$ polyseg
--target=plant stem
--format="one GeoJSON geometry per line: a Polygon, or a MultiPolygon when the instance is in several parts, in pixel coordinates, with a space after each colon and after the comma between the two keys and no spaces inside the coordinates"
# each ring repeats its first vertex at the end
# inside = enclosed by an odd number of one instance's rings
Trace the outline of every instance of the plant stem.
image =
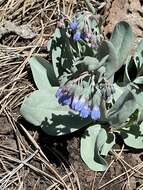
{"type": "Polygon", "coordinates": [[[85,3],[89,11],[93,13],[94,15],[96,12],[96,10],[90,2],[90,0],[84,0],[85,3]]]}

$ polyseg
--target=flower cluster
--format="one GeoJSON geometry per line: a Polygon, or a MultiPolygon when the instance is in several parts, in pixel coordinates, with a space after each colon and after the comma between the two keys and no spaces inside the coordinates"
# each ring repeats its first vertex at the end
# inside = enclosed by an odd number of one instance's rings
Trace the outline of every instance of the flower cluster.
{"type": "Polygon", "coordinates": [[[83,28],[80,27],[80,23],[78,24],[79,23],[75,20],[74,19],[71,23],[70,21],[69,28],[71,29],[74,34],[73,35],[73,40],[78,41],[82,39],[86,41],[92,48],[95,48],[96,46],[97,40],[95,35],[90,31],[88,31],[86,25],[84,26],[83,24],[83,28]]]}
{"type": "Polygon", "coordinates": [[[81,40],[81,31],[79,29],[79,25],[75,19],[69,23],[69,27],[72,31],[74,33],[73,36],[73,40],[77,41],[81,40]]]}
{"type": "Polygon", "coordinates": [[[94,104],[91,98],[89,98],[89,93],[88,96],[81,93],[77,93],[77,91],[80,92],[78,91],[82,92],[83,90],[82,88],[78,86],[75,91],[65,87],[63,88],[60,87],[57,91],[56,94],[57,99],[58,97],[58,102],[62,105],[66,105],[70,106],[70,108],[74,110],[79,112],[80,113],[80,117],[85,118],[89,117],[90,116],[93,120],[97,121],[96,120],[100,119],[101,113],[100,114],[100,109],[99,105],[94,104]]]}
{"type": "Polygon", "coordinates": [[[77,13],[70,22],[71,23],[68,23],[68,19],[67,17],[62,15],[60,19],[58,20],[57,25],[60,28],[66,28],[68,36],[72,36],[73,40],[76,41],[84,40],[87,44],[89,47],[93,48],[97,48],[97,45],[100,40],[100,36],[98,33],[98,28],[97,22],[95,16],[88,12],[89,11],[84,11],[81,13],[77,13]],[[93,30],[96,30],[97,28],[97,31],[95,31],[93,30]]]}
{"type": "Polygon", "coordinates": [[[87,46],[88,45],[93,48],[96,48],[97,46],[97,42],[99,41],[99,37],[95,31],[93,30],[97,27],[92,23],[96,23],[95,17],[87,12],[83,12],[83,13],[81,16],[80,14],[75,16],[69,24],[69,28],[73,34],[73,40],[78,41],[82,39],[83,40],[87,42],[87,46]]]}

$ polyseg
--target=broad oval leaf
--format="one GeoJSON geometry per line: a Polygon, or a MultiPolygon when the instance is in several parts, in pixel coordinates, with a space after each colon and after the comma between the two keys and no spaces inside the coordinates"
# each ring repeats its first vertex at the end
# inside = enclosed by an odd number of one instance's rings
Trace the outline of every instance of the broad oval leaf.
{"type": "Polygon", "coordinates": [[[61,64],[62,50],[61,46],[64,41],[63,42],[62,33],[61,35],[62,30],[63,30],[65,29],[56,28],[56,29],[52,36],[52,39],[50,39],[47,45],[47,48],[51,55],[52,61],[53,66],[56,77],[60,77],[59,76],[63,71],[62,65],[61,64]]]}
{"type": "Polygon", "coordinates": [[[105,130],[106,129],[101,128],[101,126],[97,124],[96,125],[89,127],[86,129],[82,137],[81,138],[81,143],[80,150],[81,156],[83,160],[90,169],[96,171],[102,171],[106,170],[107,166],[107,164],[105,160],[100,156],[100,152],[102,148],[102,147],[106,142],[107,138],[107,134],[105,130]]]}
{"type": "Polygon", "coordinates": [[[61,39],[61,33],[59,28],[56,28],[52,36],[52,38],[48,41],[47,46],[47,50],[50,51],[52,51],[50,50],[54,48],[51,46],[55,45],[51,42],[54,40],[56,44],[56,42],[60,37],[61,39]]]}
{"type": "Polygon", "coordinates": [[[39,56],[34,56],[36,57],[32,57],[29,61],[33,76],[35,82],[38,89],[45,90],[49,90],[53,87],[51,86],[58,86],[59,84],[54,72],[52,64],[51,64],[46,60],[43,58],[39,56]]]}
{"type": "Polygon", "coordinates": [[[29,122],[36,126],[37,126],[41,127],[43,131],[50,135],[56,136],[60,135],[64,135],[75,131],[85,126],[91,122],[91,120],[87,119],[81,119],[78,114],[71,111],[70,110],[68,106],[63,106],[59,105],[58,101],[55,96],[55,91],[56,93],[57,88],[53,88],[53,90],[51,91],[39,90],[34,92],[28,97],[26,97],[21,107],[20,111],[23,117],[29,122]]]}
{"type": "Polygon", "coordinates": [[[53,66],[55,73],[56,77],[58,77],[62,75],[64,71],[65,71],[70,69],[72,64],[73,64],[74,54],[75,56],[72,45],[71,46],[70,41],[67,35],[66,30],[68,29],[64,28],[56,28],[55,33],[54,31],[53,37],[50,41],[49,39],[48,48],[48,49],[51,55],[52,59],[53,66]]]}
{"type": "MultiPolygon", "coordinates": [[[[143,92],[138,89],[132,82],[129,86],[128,84],[128,88],[124,88],[124,90],[121,96],[117,99],[115,103],[109,111],[108,114],[108,119],[112,126],[118,128],[120,128],[124,122],[126,122],[131,115],[138,109],[138,110],[142,110],[143,106],[143,92]]],[[[140,117],[139,121],[141,119],[140,117]]]]}
{"type": "Polygon", "coordinates": [[[111,39],[110,40],[116,49],[116,51],[118,55],[119,61],[119,65],[122,65],[125,60],[127,57],[130,50],[132,46],[133,33],[132,30],[131,26],[126,22],[124,21],[122,21],[117,24],[116,25],[111,36],[111,39]]]}
{"type": "Polygon", "coordinates": [[[118,58],[115,48],[111,42],[109,41],[103,41],[101,45],[101,47],[100,45],[97,51],[98,53],[97,52],[97,57],[100,62],[101,63],[102,63],[102,59],[105,57],[106,57],[105,61],[103,63],[105,67],[106,71],[105,73],[105,77],[108,79],[109,78],[119,69],[118,58]]]}
{"type": "Polygon", "coordinates": [[[117,128],[122,126],[123,123],[127,121],[128,118],[138,107],[136,100],[136,99],[132,93],[133,92],[131,92],[126,88],[123,93],[117,100],[110,110],[109,109],[108,115],[108,119],[112,126],[117,128]]]}

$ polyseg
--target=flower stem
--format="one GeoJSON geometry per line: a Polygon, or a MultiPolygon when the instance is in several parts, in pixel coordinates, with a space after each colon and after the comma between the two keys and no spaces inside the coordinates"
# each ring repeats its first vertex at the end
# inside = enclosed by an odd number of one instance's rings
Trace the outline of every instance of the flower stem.
{"type": "Polygon", "coordinates": [[[84,0],[85,3],[89,11],[93,13],[94,15],[96,12],[96,10],[90,2],[90,0],[84,0]]]}

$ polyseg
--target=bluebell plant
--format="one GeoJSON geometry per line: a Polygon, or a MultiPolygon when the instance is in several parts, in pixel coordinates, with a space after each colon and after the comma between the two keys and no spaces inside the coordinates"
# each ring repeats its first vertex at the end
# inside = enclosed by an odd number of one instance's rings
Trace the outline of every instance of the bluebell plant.
{"type": "Polygon", "coordinates": [[[77,12],[72,18],[64,17],[58,21],[56,30],[48,43],[48,50],[51,57],[52,63],[41,57],[33,57],[29,60],[34,80],[37,86],[38,90],[34,92],[28,97],[26,97],[21,107],[21,113],[25,119],[36,126],[40,126],[42,130],[48,134],[55,136],[65,135],[85,127],[85,132],[81,138],[80,151],[82,159],[90,169],[97,171],[105,171],[108,165],[102,156],[107,156],[108,152],[113,153],[113,147],[117,133],[122,137],[126,145],[139,149],[143,148],[143,100],[143,94],[142,90],[143,78],[143,74],[142,70],[143,66],[143,39],[139,44],[133,56],[130,52],[132,45],[133,33],[129,24],[124,21],[117,23],[113,31],[110,40],[103,36],[100,26],[96,18],[93,8],[90,3],[86,1],[88,6],[92,12],[86,11],[77,12]],[[136,70],[135,74],[131,73],[136,70]]]}
{"type": "Polygon", "coordinates": [[[96,46],[100,40],[101,36],[102,36],[100,32],[99,34],[99,29],[97,21],[96,16],[87,11],[82,11],[84,12],[78,12],[72,19],[68,21],[68,20],[68,18],[64,17],[65,18],[60,18],[60,20],[58,22],[58,27],[61,28],[66,28],[69,30],[65,31],[70,35],[68,36],[72,36],[72,38],[75,42],[76,41],[84,40],[90,47],[94,48],[98,47],[96,46]],[[68,22],[68,25],[66,22],[67,20],[68,22]],[[64,25],[64,21],[65,19],[65,24],[64,25]]]}

